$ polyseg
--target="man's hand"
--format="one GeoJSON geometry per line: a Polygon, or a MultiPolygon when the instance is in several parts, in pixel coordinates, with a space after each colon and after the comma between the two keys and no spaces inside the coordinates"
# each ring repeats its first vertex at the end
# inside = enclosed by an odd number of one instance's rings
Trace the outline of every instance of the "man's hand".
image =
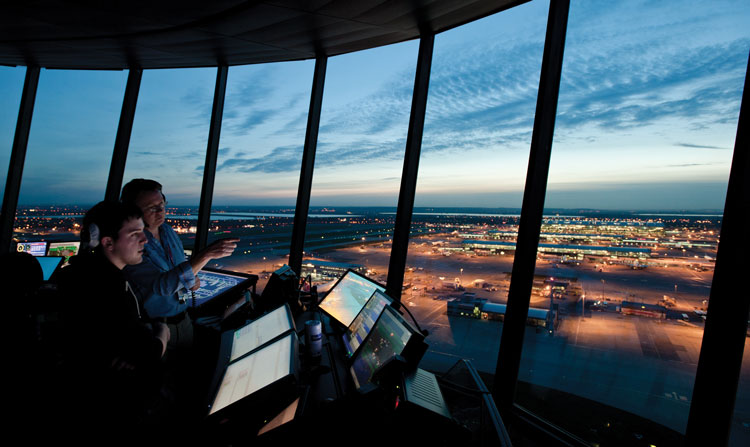
{"type": "Polygon", "coordinates": [[[198,276],[195,276],[195,280],[194,285],[189,289],[192,291],[196,291],[200,288],[201,284],[200,280],[198,276]]]}
{"type": "Polygon", "coordinates": [[[228,239],[221,239],[214,242],[199,253],[199,257],[205,257],[209,259],[215,259],[225,257],[231,255],[237,247],[238,239],[236,238],[232,239],[226,238],[228,239]]]}
{"type": "Polygon", "coordinates": [[[237,247],[239,240],[238,238],[229,238],[225,239],[221,239],[214,242],[204,249],[193,255],[190,261],[191,267],[195,275],[211,260],[225,257],[231,255],[237,247]]]}

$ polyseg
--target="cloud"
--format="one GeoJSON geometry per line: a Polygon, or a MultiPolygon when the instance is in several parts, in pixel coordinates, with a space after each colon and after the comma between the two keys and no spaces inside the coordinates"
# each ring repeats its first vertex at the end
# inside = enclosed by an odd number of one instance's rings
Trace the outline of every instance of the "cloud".
{"type": "Polygon", "coordinates": [[[163,155],[157,152],[149,151],[134,151],[130,153],[134,155],[139,155],[139,156],[143,155],[150,156],[159,156],[163,155]]]}
{"type": "MultiPolygon", "coordinates": [[[[744,59],[736,55],[746,53],[750,41],[741,39],[678,46],[673,39],[654,39],[664,34],[657,21],[634,22],[644,36],[624,36],[611,23],[620,13],[636,17],[633,12],[588,6],[577,19],[582,23],[597,23],[598,35],[579,26],[569,32],[572,36],[566,49],[555,136],[557,142],[572,138],[593,142],[604,132],[620,132],[663,123],[670,119],[680,119],[688,130],[701,130],[722,123],[736,121],[739,79],[744,77],[744,59]]],[[[422,150],[426,154],[472,150],[529,149],[534,120],[543,46],[543,24],[535,24],[539,33],[527,33],[535,37],[483,39],[461,46],[437,45],[433,61],[422,150]]],[[[316,165],[358,163],[364,158],[401,159],[408,125],[414,75],[413,67],[394,71],[382,86],[365,97],[324,112],[320,128],[316,165]]],[[[283,108],[271,108],[257,101],[257,111],[241,114],[244,120],[233,129],[245,131],[280,116],[283,108]]],[[[305,128],[307,110],[290,117],[276,134],[282,135],[305,128]]],[[[245,94],[263,99],[264,78],[249,82],[245,94]]],[[[690,19],[675,18],[671,27],[693,26],[690,19]]],[[[267,169],[280,169],[285,164],[274,161],[267,169]]],[[[706,144],[705,149],[721,149],[706,144]]]]}
{"type": "Polygon", "coordinates": [[[682,118],[690,127],[697,128],[736,119],[736,110],[739,94],[736,88],[742,84],[736,81],[744,74],[744,61],[736,55],[746,52],[750,41],[739,39],[725,44],[706,45],[693,48],[652,48],[647,44],[634,43],[621,46],[617,53],[607,57],[583,51],[566,52],[557,121],[557,129],[572,131],[582,125],[593,125],[605,129],[628,129],[656,123],[669,118],[682,118]]]}
{"type": "MultiPolygon", "coordinates": [[[[697,40],[684,45],[673,36],[682,36],[694,20],[672,17],[671,32],[662,31],[663,19],[646,20],[641,25],[633,12],[594,6],[578,12],[577,21],[572,23],[565,55],[555,134],[556,143],[572,139],[590,144],[606,133],[630,131],[637,135],[644,126],[658,126],[676,118],[689,130],[709,129],[717,124],[736,122],[736,111],[745,68],[748,39],[697,40]],[[639,33],[622,35],[622,26],[611,25],[618,15],[628,15],[639,33]],[[594,30],[582,27],[582,23],[594,23],[594,30]]],[[[467,151],[528,150],[533,128],[543,47],[544,24],[534,23],[539,32],[513,38],[476,39],[469,45],[435,45],[422,150],[423,154],[461,153],[467,151]]],[[[329,110],[324,109],[316,155],[316,167],[356,164],[366,160],[402,160],[411,105],[414,70],[409,67],[395,70],[383,85],[366,96],[329,110]]],[[[242,87],[231,97],[232,115],[224,119],[229,132],[241,134],[273,120],[284,120],[274,135],[286,135],[304,130],[307,119],[308,92],[294,95],[279,105],[273,102],[273,89],[268,80],[274,74],[269,68],[242,79],[242,87]]],[[[301,143],[296,146],[280,145],[263,157],[235,152],[220,165],[219,170],[243,172],[249,171],[273,173],[298,170],[302,152],[301,143]]],[[[726,149],[719,146],[677,142],[676,146],[697,149],[726,149]]],[[[671,167],[697,167],[711,164],[677,163],[671,167]]]]}
{"type": "Polygon", "coordinates": [[[682,164],[673,164],[667,165],[664,167],[671,168],[676,168],[693,167],[708,166],[723,165],[723,163],[686,163],[682,164]]]}
{"type": "Polygon", "coordinates": [[[251,157],[247,154],[242,152],[236,154],[232,157],[225,160],[217,167],[217,171],[232,172],[248,172],[269,173],[292,172],[299,171],[302,157],[302,146],[282,146],[274,148],[268,155],[257,157],[251,157]]]}
{"type": "Polygon", "coordinates": [[[285,136],[294,133],[300,133],[305,134],[308,116],[308,110],[306,109],[302,112],[298,112],[294,117],[288,118],[286,123],[277,130],[273,135],[277,136],[281,135],[285,136]]]}
{"type": "Polygon", "coordinates": [[[336,109],[324,112],[321,122],[320,134],[379,134],[393,132],[406,133],[410,113],[414,72],[405,69],[397,71],[391,75],[391,79],[382,86],[365,97],[336,109]]]}
{"type": "Polygon", "coordinates": [[[703,149],[710,149],[715,150],[713,149],[724,150],[729,149],[729,148],[717,146],[709,145],[703,145],[687,143],[676,143],[675,146],[690,148],[703,149]]]}
{"type": "Polygon", "coordinates": [[[283,74],[285,69],[273,64],[260,66],[238,67],[231,72],[233,89],[227,93],[225,109],[232,112],[224,116],[224,129],[232,135],[242,136],[264,124],[284,117],[291,110],[298,110],[302,101],[309,100],[309,91],[292,92],[289,85],[277,82],[277,78],[283,74]]]}
{"type": "MultiPolygon", "coordinates": [[[[533,124],[542,42],[503,42],[502,46],[489,42],[482,48],[471,47],[436,53],[432,67],[422,151],[426,153],[470,149],[486,149],[501,144],[516,146],[520,140],[528,146],[533,124]]],[[[385,85],[362,100],[348,104],[328,113],[328,118],[321,124],[320,139],[328,144],[328,150],[322,155],[326,162],[341,164],[361,161],[365,150],[369,158],[402,159],[410,114],[414,76],[413,68],[395,72],[385,85]],[[339,144],[339,140],[350,140],[339,144]]]]}

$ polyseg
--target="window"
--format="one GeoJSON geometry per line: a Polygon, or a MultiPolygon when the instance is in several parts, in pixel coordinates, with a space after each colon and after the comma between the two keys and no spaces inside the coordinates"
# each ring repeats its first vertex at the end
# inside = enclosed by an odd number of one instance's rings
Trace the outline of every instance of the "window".
{"type": "Polygon", "coordinates": [[[124,175],[124,184],[135,178],[153,179],[162,184],[167,201],[167,222],[178,232],[186,249],[190,250],[194,245],[198,207],[201,190],[216,75],[216,68],[199,69],[144,70],[142,78],[124,175]]]}
{"type": "Polygon", "coordinates": [[[259,274],[258,292],[262,290],[270,274],[288,261],[296,200],[310,98],[314,61],[305,61],[235,67],[230,67],[229,73],[215,183],[209,241],[224,237],[239,237],[241,240],[233,256],[216,260],[217,264],[226,269],[259,274]]]}
{"type": "Polygon", "coordinates": [[[547,2],[534,2],[519,6],[436,36],[410,243],[402,297],[420,323],[430,331],[429,349],[422,363],[429,370],[444,371],[451,367],[458,357],[469,358],[482,373],[494,374],[512,268],[539,82],[548,7],[547,2]]]}
{"type": "Polygon", "coordinates": [[[123,72],[56,70],[45,70],[40,74],[17,210],[14,237],[20,241],[29,240],[67,241],[78,240],[80,217],[89,207],[103,199],[127,75],[123,72]]]}
{"type": "MultiPolygon", "coordinates": [[[[734,415],[731,426],[729,445],[739,447],[747,444],[750,437],[750,353],[750,338],[746,338],[745,347],[743,357],[743,362],[737,394],[735,406],[734,415]]],[[[750,324],[747,329],[750,331],[750,324]]]]}
{"type": "Polygon", "coordinates": [[[552,318],[545,333],[529,328],[525,338],[516,402],[590,443],[631,444],[639,437],[654,445],[679,443],[685,431],[703,329],[701,314],[706,308],[711,283],[750,41],[746,24],[750,15],[749,5],[732,2],[636,5],[628,2],[612,5],[581,1],[571,5],[554,142],[531,306],[549,309],[552,318]]]}
{"type": "Polygon", "coordinates": [[[4,107],[0,108],[0,197],[3,197],[7,179],[7,175],[14,137],[20,103],[24,82],[25,72],[25,68],[21,67],[0,67],[0,103],[4,104],[4,107]]]}
{"type": "Polygon", "coordinates": [[[418,48],[417,40],[330,58],[328,62],[311,195],[310,213],[307,226],[301,274],[312,276],[313,281],[324,282],[339,277],[346,268],[354,268],[385,285],[405,146],[418,48]]]}

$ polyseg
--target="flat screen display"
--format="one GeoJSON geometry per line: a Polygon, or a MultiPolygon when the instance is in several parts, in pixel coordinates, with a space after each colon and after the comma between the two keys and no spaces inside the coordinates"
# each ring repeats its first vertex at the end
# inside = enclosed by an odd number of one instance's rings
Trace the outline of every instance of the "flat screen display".
{"type": "Polygon", "coordinates": [[[375,290],[385,291],[385,288],[363,276],[357,274],[352,271],[348,271],[330,291],[320,303],[318,307],[343,325],[349,327],[357,315],[365,305],[375,290]]]}
{"type": "Polygon", "coordinates": [[[80,241],[72,241],[70,242],[50,242],[47,254],[49,256],[55,256],[68,258],[77,254],[80,246],[80,241]]]}
{"type": "Polygon", "coordinates": [[[222,381],[212,405],[209,414],[214,413],[291,374],[291,361],[293,350],[293,334],[289,335],[227,366],[222,381]]]}
{"type": "Polygon", "coordinates": [[[40,256],[36,258],[39,262],[42,268],[43,274],[43,280],[48,281],[54,272],[63,261],[63,257],[53,256],[40,256]]]}
{"type": "Polygon", "coordinates": [[[385,308],[381,315],[356,357],[350,369],[355,385],[357,389],[370,382],[375,371],[395,355],[401,355],[413,334],[404,321],[390,308],[385,308]]]}
{"type": "Polygon", "coordinates": [[[241,328],[234,331],[230,359],[231,362],[263,345],[293,328],[292,318],[288,306],[284,305],[266,314],[241,328]]]}
{"type": "Polygon", "coordinates": [[[357,349],[362,343],[376,323],[385,306],[390,305],[392,300],[380,290],[376,290],[363,308],[354,320],[343,336],[343,339],[347,357],[353,356],[357,349]]]}
{"type": "Polygon", "coordinates": [[[200,288],[194,292],[195,300],[195,306],[198,307],[223,293],[233,287],[238,285],[247,279],[246,277],[211,271],[201,270],[197,275],[200,280],[200,288]]]}
{"type": "Polygon", "coordinates": [[[19,242],[16,248],[18,252],[25,252],[30,254],[34,256],[45,256],[47,248],[47,242],[19,242]]]}

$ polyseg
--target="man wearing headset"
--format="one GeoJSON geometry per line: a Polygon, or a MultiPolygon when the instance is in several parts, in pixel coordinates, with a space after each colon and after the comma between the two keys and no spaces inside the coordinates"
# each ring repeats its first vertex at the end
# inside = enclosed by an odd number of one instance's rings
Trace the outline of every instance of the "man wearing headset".
{"type": "Polygon", "coordinates": [[[140,208],[116,202],[101,202],[89,210],[84,217],[81,238],[86,248],[71,260],[70,266],[61,271],[58,280],[58,288],[65,304],[62,313],[68,341],[64,358],[67,382],[64,393],[72,393],[54,416],[70,423],[65,429],[81,434],[81,424],[92,424],[101,428],[113,429],[122,435],[142,427],[159,394],[162,383],[161,358],[165,353],[170,337],[169,329],[163,323],[151,322],[146,318],[138,298],[123,274],[124,267],[141,263],[146,239],[140,208]]]}

